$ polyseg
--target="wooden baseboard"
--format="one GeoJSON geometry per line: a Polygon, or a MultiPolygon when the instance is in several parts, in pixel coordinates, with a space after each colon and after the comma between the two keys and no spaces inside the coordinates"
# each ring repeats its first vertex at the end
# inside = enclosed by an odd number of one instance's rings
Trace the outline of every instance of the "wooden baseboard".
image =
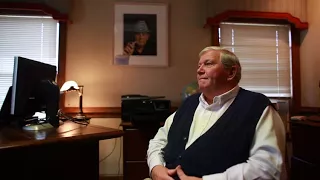
{"type": "Polygon", "coordinates": [[[123,180],[123,176],[99,176],[99,180],[123,180]]]}

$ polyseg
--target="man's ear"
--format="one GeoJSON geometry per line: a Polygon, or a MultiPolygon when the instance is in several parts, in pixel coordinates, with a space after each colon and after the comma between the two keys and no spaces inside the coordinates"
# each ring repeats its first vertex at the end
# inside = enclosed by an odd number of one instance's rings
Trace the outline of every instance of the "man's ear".
{"type": "Polygon", "coordinates": [[[229,70],[229,72],[227,80],[233,80],[235,77],[237,73],[238,69],[238,67],[236,66],[232,66],[229,70]]]}

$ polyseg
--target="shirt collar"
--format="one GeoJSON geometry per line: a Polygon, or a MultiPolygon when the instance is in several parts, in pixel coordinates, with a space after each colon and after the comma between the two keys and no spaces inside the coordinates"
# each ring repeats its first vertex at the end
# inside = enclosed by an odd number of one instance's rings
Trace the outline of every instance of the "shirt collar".
{"type": "Polygon", "coordinates": [[[229,100],[236,97],[238,93],[240,88],[239,85],[236,85],[234,88],[218,96],[215,96],[213,99],[213,103],[210,105],[208,104],[204,98],[204,97],[203,93],[202,92],[200,98],[199,96],[199,101],[202,106],[206,109],[210,109],[216,107],[221,107],[229,100]]]}

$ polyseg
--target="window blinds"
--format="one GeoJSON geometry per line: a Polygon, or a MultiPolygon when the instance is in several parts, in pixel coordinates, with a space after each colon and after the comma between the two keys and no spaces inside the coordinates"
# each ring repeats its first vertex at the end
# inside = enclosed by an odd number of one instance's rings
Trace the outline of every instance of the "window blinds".
{"type": "Polygon", "coordinates": [[[239,58],[242,68],[242,78],[239,85],[246,89],[262,93],[269,97],[291,97],[291,55],[290,26],[282,25],[251,24],[237,23],[221,23],[219,31],[219,41],[221,46],[234,52],[239,58]]]}
{"type": "Polygon", "coordinates": [[[12,84],[14,56],[20,56],[34,60],[54,65],[58,67],[58,45],[59,25],[58,21],[55,20],[50,17],[38,16],[14,16],[0,15],[0,108],[1,108],[5,97],[7,93],[8,89],[12,84]]]}

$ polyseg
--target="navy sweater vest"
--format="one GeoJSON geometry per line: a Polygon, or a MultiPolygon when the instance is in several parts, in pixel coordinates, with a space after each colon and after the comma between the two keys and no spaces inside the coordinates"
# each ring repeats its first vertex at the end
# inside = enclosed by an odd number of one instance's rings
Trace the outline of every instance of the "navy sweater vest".
{"type": "MultiPolygon", "coordinates": [[[[167,168],[172,169],[181,164],[181,166],[186,175],[200,177],[207,175],[224,172],[228,168],[234,165],[248,161],[250,150],[255,132],[256,126],[265,108],[272,104],[267,97],[261,94],[245,90],[240,88],[239,92],[234,101],[222,116],[217,121],[213,126],[185,150],[185,147],[188,140],[189,132],[193,120],[193,116],[199,103],[199,98],[200,94],[195,94],[187,98],[176,113],[172,124],[168,133],[168,142],[166,146],[163,150],[164,159],[166,163],[167,168]]],[[[179,179],[176,175],[175,179],[179,179]]]]}

